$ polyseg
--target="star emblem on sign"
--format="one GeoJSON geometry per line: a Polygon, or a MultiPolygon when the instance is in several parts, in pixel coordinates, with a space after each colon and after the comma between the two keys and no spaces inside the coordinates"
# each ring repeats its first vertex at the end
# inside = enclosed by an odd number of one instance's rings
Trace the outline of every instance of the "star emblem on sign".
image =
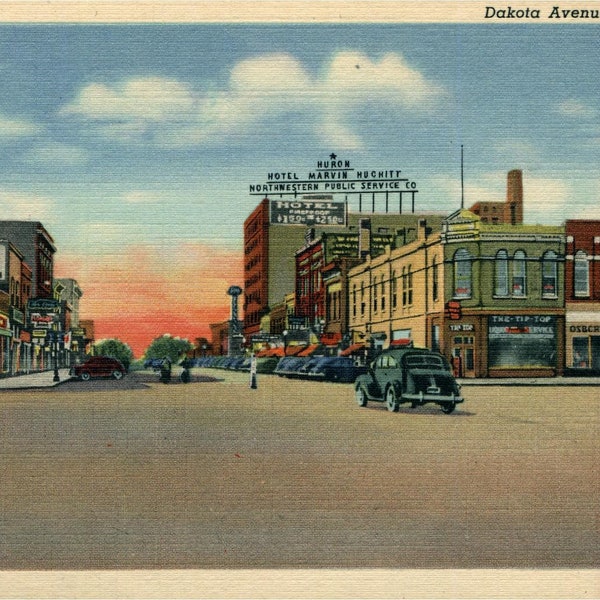
{"type": "Polygon", "coordinates": [[[335,160],[337,157],[335,153],[331,153],[333,154],[330,154],[330,158],[333,160],[335,160]]]}

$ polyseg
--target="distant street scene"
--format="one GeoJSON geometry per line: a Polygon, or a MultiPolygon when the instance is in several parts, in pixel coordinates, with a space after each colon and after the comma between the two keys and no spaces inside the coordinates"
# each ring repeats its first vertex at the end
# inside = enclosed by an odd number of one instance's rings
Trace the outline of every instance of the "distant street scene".
{"type": "Polygon", "coordinates": [[[293,380],[273,375],[259,375],[256,389],[250,388],[248,374],[214,369],[192,369],[191,382],[163,384],[152,370],[130,373],[125,378],[66,382],[46,390],[0,391],[0,426],[3,448],[0,500],[0,565],[1,569],[268,568],[595,568],[600,560],[598,493],[599,410],[595,386],[463,386],[465,401],[449,416],[433,405],[390,413],[382,403],[356,404],[352,384],[293,380]]]}

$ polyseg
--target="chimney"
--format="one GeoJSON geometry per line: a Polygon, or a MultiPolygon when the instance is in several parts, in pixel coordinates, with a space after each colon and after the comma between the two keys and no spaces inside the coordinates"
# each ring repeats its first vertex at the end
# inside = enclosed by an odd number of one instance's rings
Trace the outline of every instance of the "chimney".
{"type": "Polygon", "coordinates": [[[509,213],[505,215],[505,221],[512,225],[521,224],[523,223],[523,195],[522,172],[521,170],[512,170],[508,172],[507,183],[506,211],[509,213]]]}
{"type": "Polygon", "coordinates": [[[424,241],[426,240],[428,236],[427,223],[426,219],[419,219],[418,221],[417,236],[417,240],[420,241],[424,241]]]}
{"type": "Polygon", "coordinates": [[[359,220],[359,258],[362,259],[366,258],[366,256],[371,254],[371,222],[369,218],[364,218],[359,220]]]}

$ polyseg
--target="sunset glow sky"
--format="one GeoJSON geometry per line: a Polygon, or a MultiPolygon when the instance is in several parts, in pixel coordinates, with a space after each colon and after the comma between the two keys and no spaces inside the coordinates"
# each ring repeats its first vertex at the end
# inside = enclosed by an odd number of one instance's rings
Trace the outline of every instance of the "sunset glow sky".
{"type": "Polygon", "coordinates": [[[249,184],[263,183],[270,171],[308,171],[332,152],[365,168],[398,169],[418,183],[418,210],[453,211],[460,203],[460,147],[464,144],[466,204],[505,198],[506,172],[517,167],[524,172],[525,222],[559,224],[566,218],[600,217],[598,27],[589,25],[343,24],[214,24],[176,25],[0,24],[0,208],[4,219],[40,220],[57,242],[55,276],[76,278],[83,290],[81,317],[95,320],[97,338],[118,337],[140,356],[153,338],[166,333],[191,339],[209,335],[209,323],[229,318],[228,286],[243,285],[242,222],[261,199],[248,195],[249,184]]]}

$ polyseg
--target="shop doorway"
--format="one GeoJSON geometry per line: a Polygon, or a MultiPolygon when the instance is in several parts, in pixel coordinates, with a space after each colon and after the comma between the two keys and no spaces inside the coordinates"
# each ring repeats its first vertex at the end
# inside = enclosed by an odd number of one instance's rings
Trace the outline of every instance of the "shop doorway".
{"type": "Polygon", "coordinates": [[[453,339],[452,362],[453,369],[455,377],[466,378],[475,378],[475,372],[474,336],[455,336],[453,339]]]}

